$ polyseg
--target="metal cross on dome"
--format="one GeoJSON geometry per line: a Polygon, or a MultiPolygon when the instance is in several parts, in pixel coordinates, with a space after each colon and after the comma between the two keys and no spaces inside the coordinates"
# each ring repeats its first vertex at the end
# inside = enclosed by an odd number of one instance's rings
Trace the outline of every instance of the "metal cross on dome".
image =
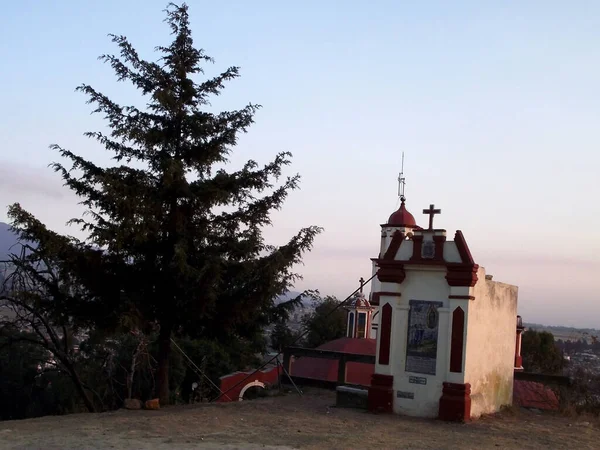
{"type": "Polygon", "coordinates": [[[359,281],[360,285],[360,291],[362,294],[363,290],[363,286],[365,285],[365,281],[363,277],[361,277],[359,281]]]}
{"type": "Polygon", "coordinates": [[[429,230],[433,230],[433,221],[434,215],[439,214],[441,214],[441,209],[436,209],[434,208],[434,204],[430,204],[430,205],[429,209],[425,209],[423,210],[423,214],[428,214],[429,216],[429,230]]]}

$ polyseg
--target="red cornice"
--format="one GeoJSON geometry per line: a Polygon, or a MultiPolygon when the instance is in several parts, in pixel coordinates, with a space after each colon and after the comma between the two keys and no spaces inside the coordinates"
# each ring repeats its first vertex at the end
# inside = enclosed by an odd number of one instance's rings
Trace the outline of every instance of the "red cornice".
{"type": "Polygon", "coordinates": [[[474,296],[466,295],[449,295],[448,299],[461,299],[470,300],[474,300],[475,298],[474,296]]]}
{"type": "Polygon", "coordinates": [[[377,276],[380,282],[402,283],[404,281],[405,277],[404,265],[400,262],[395,261],[391,261],[379,260],[378,263],[379,268],[377,274],[377,276]]]}
{"type": "Polygon", "coordinates": [[[466,286],[473,287],[476,283],[478,281],[477,272],[479,266],[475,264],[447,263],[447,271],[446,280],[450,286],[466,286]]]}
{"type": "Polygon", "coordinates": [[[478,280],[477,273],[479,267],[474,260],[462,233],[459,229],[455,235],[455,242],[461,259],[461,263],[452,263],[444,261],[443,256],[444,243],[446,242],[446,237],[441,235],[433,236],[435,247],[435,255],[433,259],[422,259],[421,254],[423,239],[423,235],[416,235],[412,237],[413,247],[413,253],[410,259],[406,261],[394,260],[405,237],[399,230],[394,233],[390,245],[382,258],[370,258],[379,268],[377,272],[377,276],[380,282],[402,283],[406,277],[405,270],[405,265],[417,265],[447,267],[446,279],[449,286],[473,287],[478,280]]]}
{"type": "Polygon", "coordinates": [[[396,263],[408,266],[420,265],[427,266],[433,266],[444,267],[448,264],[444,261],[437,261],[428,259],[416,260],[418,261],[410,260],[399,260],[387,261],[383,259],[379,258],[371,258],[371,262],[372,261],[378,264],[380,263],[378,262],[396,263]]]}

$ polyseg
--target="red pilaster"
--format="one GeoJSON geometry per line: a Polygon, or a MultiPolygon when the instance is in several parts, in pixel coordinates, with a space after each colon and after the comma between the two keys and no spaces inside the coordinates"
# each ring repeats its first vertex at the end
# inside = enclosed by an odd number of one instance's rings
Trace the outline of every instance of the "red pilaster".
{"type": "Polygon", "coordinates": [[[372,412],[393,413],[393,375],[372,374],[371,385],[368,390],[368,410],[372,412]]]}
{"type": "Polygon", "coordinates": [[[444,259],[443,255],[444,251],[444,244],[446,241],[446,236],[442,235],[436,235],[432,237],[435,244],[435,255],[434,260],[439,261],[443,261],[444,259]]]}
{"type": "Polygon", "coordinates": [[[464,312],[461,307],[457,307],[453,312],[452,317],[451,351],[450,354],[450,372],[459,373],[463,373],[463,359],[464,337],[464,312]]]}
{"type": "Polygon", "coordinates": [[[517,355],[515,358],[515,371],[524,371],[523,365],[523,360],[521,355],[517,355]]]}
{"type": "Polygon", "coordinates": [[[439,417],[441,420],[457,422],[467,422],[471,420],[471,387],[469,383],[461,384],[444,382],[443,387],[442,396],[439,403],[439,417]]]}
{"type": "Polygon", "coordinates": [[[514,367],[515,371],[523,371],[524,369],[522,365],[523,360],[522,359],[521,352],[522,334],[525,329],[523,325],[521,316],[517,316],[516,338],[515,347],[515,358],[514,367]]]}
{"type": "Polygon", "coordinates": [[[379,345],[378,363],[382,365],[388,365],[390,358],[391,329],[392,327],[392,306],[387,302],[381,309],[381,322],[379,331],[381,334],[379,345]]]}
{"type": "Polygon", "coordinates": [[[422,259],[421,254],[422,250],[422,246],[424,238],[423,235],[415,235],[412,237],[413,243],[413,254],[411,258],[409,259],[412,261],[418,261],[422,259]]]}

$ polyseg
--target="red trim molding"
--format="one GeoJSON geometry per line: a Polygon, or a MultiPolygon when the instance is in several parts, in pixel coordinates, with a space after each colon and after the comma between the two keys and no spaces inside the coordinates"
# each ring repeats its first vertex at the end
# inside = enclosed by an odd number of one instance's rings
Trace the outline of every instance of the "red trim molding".
{"type": "Polygon", "coordinates": [[[367,398],[368,409],[370,412],[393,413],[393,376],[389,375],[377,374],[372,374],[371,385],[368,389],[368,400],[367,398]]]}
{"type": "Polygon", "coordinates": [[[391,334],[392,322],[392,306],[387,302],[381,309],[380,332],[381,333],[379,350],[378,363],[382,365],[389,365],[390,355],[391,334]]]}
{"type": "Polygon", "coordinates": [[[406,237],[398,229],[393,235],[391,243],[382,258],[372,258],[378,267],[377,276],[380,282],[402,283],[406,277],[404,266],[413,264],[439,266],[447,266],[446,280],[449,286],[473,287],[478,281],[477,273],[479,266],[474,261],[465,239],[461,231],[457,231],[455,235],[455,242],[461,259],[459,263],[448,263],[443,258],[443,251],[446,237],[441,235],[433,236],[435,247],[435,254],[433,259],[423,259],[421,255],[424,235],[416,235],[412,236],[413,246],[413,253],[408,261],[395,260],[397,253],[406,237]]]}
{"type": "MultiPolygon", "coordinates": [[[[439,261],[432,259],[424,259],[416,260],[411,259],[407,260],[403,260],[387,261],[389,263],[403,264],[408,266],[412,265],[444,267],[449,263],[443,261],[439,261]]],[[[371,261],[377,262],[378,266],[380,262],[385,260],[379,258],[371,258],[371,261]]]]}
{"type": "Polygon", "coordinates": [[[373,305],[379,305],[381,296],[386,296],[401,297],[401,293],[393,292],[387,292],[381,291],[379,292],[375,292],[371,294],[371,299],[370,303],[373,305]]]}
{"type": "Polygon", "coordinates": [[[474,286],[478,280],[477,273],[479,266],[475,263],[461,230],[456,231],[454,240],[461,259],[461,263],[447,263],[447,273],[446,277],[447,281],[450,286],[474,286]]]}
{"type": "Polygon", "coordinates": [[[470,300],[474,300],[475,298],[474,296],[466,295],[449,295],[448,299],[457,299],[470,300]]]}
{"type": "Polygon", "coordinates": [[[460,306],[453,311],[452,318],[451,346],[450,353],[450,372],[459,373],[463,373],[463,360],[465,315],[463,310],[460,306]]]}
{"type": "Polygon", "coordinates": [[[444,382],[443,385],[442,396],[439,403],[439,417],[441,420],[457,422],[467,422],[471,420],[471,386],[469,383],[461,384],[444,382]]]}
{"type": "Polygon", "coordinates": [[[475,263],[470,251],[463,234],[461,230],[457,230],[455,234],[454,240],[456,244],[462,262],[464,263],[473,265],[475,263]]]}
{"type": "Polygon", "coordinates": [[[394,232],[394,233],[390,244],[383,257],[384,260],[389,260],[393,261],[395,258],[405,238],[404,234],[398,230],[394,232]]]}

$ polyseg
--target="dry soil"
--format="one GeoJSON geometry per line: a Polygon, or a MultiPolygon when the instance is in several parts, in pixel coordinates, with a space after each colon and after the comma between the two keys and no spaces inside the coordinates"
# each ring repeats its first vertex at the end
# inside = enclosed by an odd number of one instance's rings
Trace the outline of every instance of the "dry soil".
{"type": "Polygon", "coordinates": [[[375,415],[358,410],[335,408],[334,392],[313,390],[300,397],[296,394],[228,404],[203,404],[165,408],[158,411],[121,411],[99,414],[85,414],[24,420],[0,423],[0,449],[34,449],[55,450],[92,449],[146,449],[150,450],[203,448],[210,449],[342,449],[354,448],[439,449],[592,449],[600,448],[600,429],[596,421],[582,418],[570,418],[521,410],[510,410],[494,416],[485,417],[469,424],[450,424],[435,420],[426,420],[387,415],[375,415]]]}

